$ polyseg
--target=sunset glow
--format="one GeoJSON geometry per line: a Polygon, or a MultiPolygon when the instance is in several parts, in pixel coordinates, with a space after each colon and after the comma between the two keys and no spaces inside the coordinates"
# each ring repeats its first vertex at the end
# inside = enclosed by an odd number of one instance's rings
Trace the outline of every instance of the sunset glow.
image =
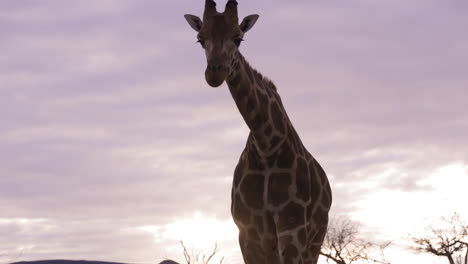
{"type": "Polygon", "coordinates": [[[206,216],[199,212],[192,215],[192,217],[186,218],[178,219],[162,227],[154,226],[143,226],[138,228],[154,235],[156,243],[160,243],[165,240],[179,241],[183,241],[185,245],[191,248],[196,248],[207,249],[213,246],[215,242],[219,243],[231,240],[236,240],[238,235],[238,230],[234,223],[230,220],[224,220],[226,221],[219,220],[215,217],[206,216]]]}

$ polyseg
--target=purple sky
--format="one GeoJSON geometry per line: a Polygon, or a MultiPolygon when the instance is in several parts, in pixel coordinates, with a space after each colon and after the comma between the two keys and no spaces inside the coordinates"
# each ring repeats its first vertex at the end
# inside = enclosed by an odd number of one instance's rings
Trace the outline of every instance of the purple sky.
{"type": "MultiPolygon", "coordinates": [[[[213,232],[206,239],[220,240],[224,255],[232,256],[229,263],[239,263],[238,248],[229,209],[232,174],[248,132],[225,85],[213,90],[204,81],[205,55],[196,42],[196,35],[183,18],[183,13],[202,14],[203,1],[95,0],[66,1],[56,0],[32,1],[0,1],[0,161],[0,263],[14,260],[21,251],[21,260],[60,258],[85,259],[154,263],[168,257],[182,260],[176,241],[213,232]]],[[[438,259],[410,253],[404,240],[409,232],[421,232],[425,225],[455,211],[468,218],[465,195],[468,182],[468,50],[468,1],[411,0],[287,1],[271,0],[239,1],[240,15],[261,14],[258,23],[246,36],[241,50],[251,64],[275,82],[291,119],[309,150],[321,163],[329,175],[334,192],[333,217],[348,216],[362,223],[363,229],[373,240],[395,240],[388,257],[398,263],[435,263],[438,259]]],[[[222,9],[226,1],[217,1],[222,9]]]]}

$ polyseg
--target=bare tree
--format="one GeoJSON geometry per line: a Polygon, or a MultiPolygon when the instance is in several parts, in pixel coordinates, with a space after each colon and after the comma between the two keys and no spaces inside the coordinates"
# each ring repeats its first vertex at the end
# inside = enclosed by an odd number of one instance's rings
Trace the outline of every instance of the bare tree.
{"type": "Polygon", "coordinates": [[[359,223],[351,221],[350,219],[344,218],[339,218],[330,222],[326,236],[320,253],[327,258],[327,263],[345,264],[360,263],[375,263],[390,264],[390,262],[385,259],[384,251],[392,242],[386,242],[383,246],[361,238],[359,231],[359,223]],[[378,258],[373,257],[377,254],[379,254],[378,258]]]}
{"type": "MultiPolygon", "coordinates": [[[[181,247],[182,245],[184,257],[187,264],[208,264],[219,251],[218,244],[216,243],[215,242],[214,247],[213,251],[209,254],[203,253],[199,251],[195,251],[192,249],[189,253],[189,251],[182,241],[180,241],[181,247]]],[[[222,257],[219,263],[219,264],[223,264],[225,260],[225,257],[222,257]]]]}
{"type": "Polygon", "coordinates": [[[422,253],[429,253],[441,257],[446,257],[450,264],[468,264],[468,225],[463,223],[457,213],[454,213],[450,218],[442,217],[442,221],[445,226],[441,228],[435,228],[432,226],[428,226],[429,235],[425,236],[413,236],[411,238],[416,245],[412,249],[422,253]]]}

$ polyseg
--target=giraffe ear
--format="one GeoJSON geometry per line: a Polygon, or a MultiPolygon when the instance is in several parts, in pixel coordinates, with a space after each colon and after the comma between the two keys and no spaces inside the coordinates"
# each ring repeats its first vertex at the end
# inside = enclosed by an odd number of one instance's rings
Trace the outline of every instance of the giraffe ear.
{"type": "Polygon", "coordinates": [[[254,15],[250,15],[244,18],[241,24],[240,25],[240,29],[245,33],[251,29],[255,24],[259,17],[259,15],[255,14],[254,15]]]}
{"type": "Polygon", "coordinates": [[[195,31],[199,32],[201,30],[203,23],[200,18],[194,15],[187,14],[183,16],[185,17],[185,18],[189,24],[195,31]]]}

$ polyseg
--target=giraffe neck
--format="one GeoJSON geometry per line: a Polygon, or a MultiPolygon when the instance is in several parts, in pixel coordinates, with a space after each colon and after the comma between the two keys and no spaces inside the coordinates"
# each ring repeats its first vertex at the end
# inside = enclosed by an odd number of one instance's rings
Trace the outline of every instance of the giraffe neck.
{"type": "Polygon", "coordinates": [[[273,152],[285,141],[289,133],[295,133],[284,108],[280,97],[274,84],[268,79],[252,68],[241,54],[237,53],[233,60],[231,65],[232,69],[227,80],[228,87],[241,115],[251,132],[248,140],[253,140],[255,145],[260,152],[266,154],[273,152]]]}

